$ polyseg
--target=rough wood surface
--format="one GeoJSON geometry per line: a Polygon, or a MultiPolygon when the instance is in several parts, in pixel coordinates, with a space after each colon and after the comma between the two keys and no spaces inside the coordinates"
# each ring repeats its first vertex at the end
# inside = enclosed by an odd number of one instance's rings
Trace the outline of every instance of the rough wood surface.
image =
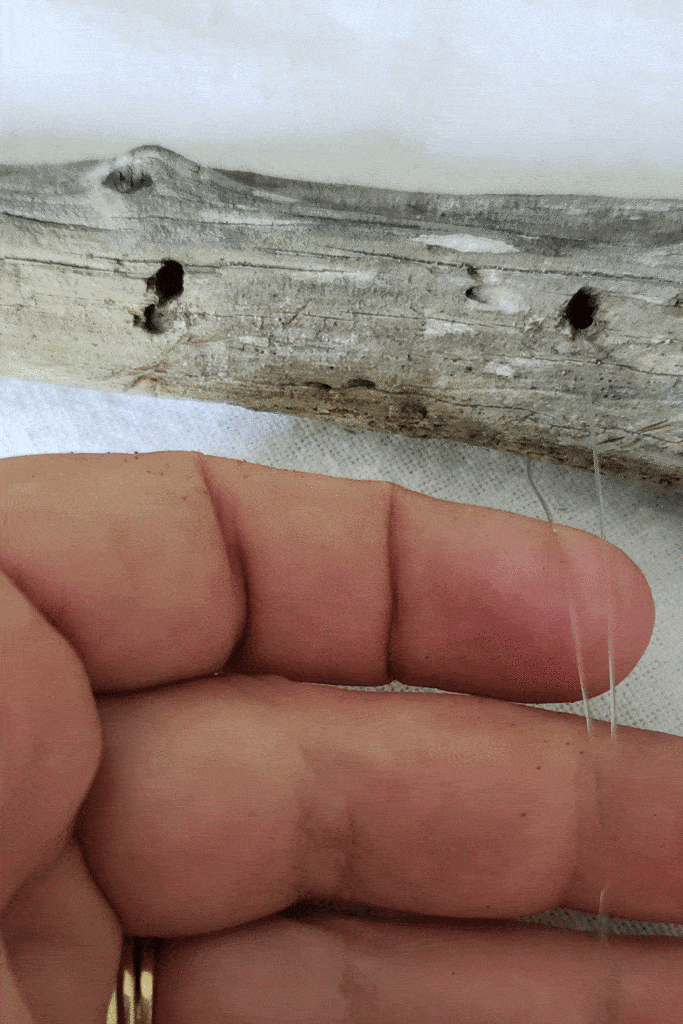
{"type": "Polygon", "coordinates": [[[320,418],[354,428],[460,440],[584,468],[592,466],[589,390],[602,469],[683,490],[683,202],[574,196],[438,195],[289,180],[202,167],[164,148],[147,145],[115,159],[62,165],[0,166],[2,280],[0,287],[0,372],[5,376],[103,389],[227,402],[257,409],[320,418]]]}

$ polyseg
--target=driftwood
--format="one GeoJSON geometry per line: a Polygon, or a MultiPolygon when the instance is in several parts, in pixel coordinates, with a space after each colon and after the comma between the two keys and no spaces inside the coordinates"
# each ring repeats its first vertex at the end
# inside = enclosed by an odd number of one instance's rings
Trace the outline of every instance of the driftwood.
{"type": "Polygon", "coordinates": [[[297,181],[203,167],[163,148],[147,145],[116,159],[62,165],[0,166],[1,230],[0,371],[4,376],[95,388],[227,402],[257,409],[320,418],[354,428],[460,440],[584,468],[592,467],[591,418],[602,470],[683,490],[683,202],[574,196],[440,195],[297,181]]]}

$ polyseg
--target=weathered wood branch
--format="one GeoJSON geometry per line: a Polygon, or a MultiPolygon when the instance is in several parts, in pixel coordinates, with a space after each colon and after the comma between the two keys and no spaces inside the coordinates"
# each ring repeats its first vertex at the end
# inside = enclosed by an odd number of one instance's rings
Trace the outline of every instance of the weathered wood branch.
{"type": "Polygon", "coordinates": [[[114,390],[227,402],[257,409],[319,418],[357,428],[456,439],[589,469],[592,463],[587,395],[592,387],[596,436],[602,469],[683,490],[683,202],[570,196],[438,195],[296,181],[202,167],[166,149],[149,145],[120,158],[63,165],[0,166],[1,245],[0,372],[5,376],[114,390]]]}

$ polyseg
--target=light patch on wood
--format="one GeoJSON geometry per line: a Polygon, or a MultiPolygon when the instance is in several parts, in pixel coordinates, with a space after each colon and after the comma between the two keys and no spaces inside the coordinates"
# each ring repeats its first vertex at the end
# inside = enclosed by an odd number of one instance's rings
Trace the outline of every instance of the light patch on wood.
{"type": "Polygon", "coordinates": [[[510,365],[505,363],[489,362],[483,367],[483,372],[486,373],[509,378],[514,376],[514,368],[510,365]]]}
{"type": "Polygon", "coordinates": [[[498,253],[518,251],[515,246],[496,238],[483,237],[466,234],[453,234],[447,235],[433,234],[416,236],[414,241],[434,246],[438,246],[464,252],[481,252],[498,253]]]}

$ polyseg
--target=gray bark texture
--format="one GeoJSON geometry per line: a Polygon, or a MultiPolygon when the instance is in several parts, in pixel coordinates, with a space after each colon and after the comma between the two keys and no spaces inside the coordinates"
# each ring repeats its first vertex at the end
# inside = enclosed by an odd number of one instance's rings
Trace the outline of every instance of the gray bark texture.
{"type": "Polygon", "coordinates": [[[203,167],[162,147],[146,146],[109,160],[27,166],[0,165],[0,372],[4,376],[116,391],[215,401],[326,420],[355,429],[454,439],[582,468],[593,466],[593,437],[603,470],[683,491],[683,202],[578,196],[444,195],[291,180],[203,167]]]}

